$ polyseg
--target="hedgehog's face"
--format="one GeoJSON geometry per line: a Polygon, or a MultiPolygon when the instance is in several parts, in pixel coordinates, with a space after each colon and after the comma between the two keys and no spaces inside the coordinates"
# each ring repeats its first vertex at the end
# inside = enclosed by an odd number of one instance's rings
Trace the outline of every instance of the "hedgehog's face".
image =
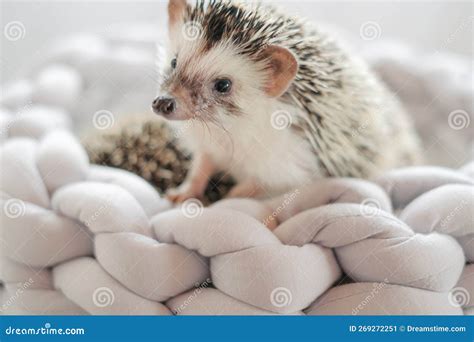
{"type": "Polygon", "coordinates": [[[296,73],[297,65],[295,58],[288,50],[274,46],[269,46],[263,51],[261,60],[250,58],[240,52],[233,43],[225,39],[210,41],[216,37],[198,21],[190,21],[187,17],[191,9],[184,0],[171,0],[168,7],[169,15],[170,47],[168,57],[162,66],[163,81],[160,86],[160,95],[153,103],[153,110],[168,119],[177,120],[198,119],[204,121],[218,121],[219,117],[240,115],[249,112],[256,103],[266,98],[276,98],[282,95],[288,88],[296,73]]]}
{"type": "Polygon", "coordinates": [[[241,104],[243,99],[258,92],[259,85],[255,75],[256,71],[254,66],[241,57],[234,55],[232,47],[226,46],[216,47],[207,51],[202,50],[201,41],[188,41],[179,33],[171,38],[173,43],[165,62],[164,69],[162,73],[164,77],[160,86],[160,94],[153,106],[155,111],[166,118],[172,120],[179,120],[196,119],[206,121],[212,121],[221,115],[239,115],[242,111],[241,104]]]}

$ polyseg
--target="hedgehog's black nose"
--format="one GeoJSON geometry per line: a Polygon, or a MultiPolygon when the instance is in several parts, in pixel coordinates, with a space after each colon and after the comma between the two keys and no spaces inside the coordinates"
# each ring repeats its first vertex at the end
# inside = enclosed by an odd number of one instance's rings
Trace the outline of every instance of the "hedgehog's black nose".
{"type": "Polygon", "coordinates": [[[170,97],[164,96],[160,96],[162,97],[158,97],[153,101],[152,106],[152,108],[155,113],[164,115],[168,115],[174,112],[176,107],[176,104],[174,99],[170,97]]]}

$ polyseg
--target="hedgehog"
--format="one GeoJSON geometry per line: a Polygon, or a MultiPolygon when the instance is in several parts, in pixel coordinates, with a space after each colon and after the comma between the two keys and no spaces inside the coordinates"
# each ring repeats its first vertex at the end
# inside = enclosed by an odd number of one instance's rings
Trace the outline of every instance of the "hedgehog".
{"type": "Polygon", "coordinates": [[[184,0],[170,0],[168,4],[168,18],[169,42],[166,56],[160,56],[158,61],[160,78],[157,95],[152,102],[152,110],[174,130],[181,147],[193,155],[185,180],[178,186],[167,191],[168,198],[177,203],[192,198],[201,198],[211,177],[217,172],[232,176],[236,183],[228,193],[227,197],[268,197],[299,187],[314,179],[325,177],[353,177],[371,179],[386,169],[417,163],[420,158],[418,138],[411,122],[398,100],[372,72],[365,63],[328,33],[302,18],[291,16],[268,4],[249,3],[226,0],[197,0],[193,5],[184,0]]]}
{"type": "Polygon", "coordinates": [[[159,93],[152,103],[153,111],[169,121],[172,127],[181,133],[181,141],[193,155],[193,161],[185,181],[178,187],[168,192],[170,200],[181,202],[189,198],[202,196],[208,181],[214,172],[223,171],[233,176],[237,183],[229,192],[229,197],[240,196],[267,197],[296,187],[312,179],[324,177],[347,177],[370,178],[389,168],[416,163],[420,153],[416,133],[409,118],[398,101],[359,58],[347,50],[330,35],[303,19],[290,16],[272,6],[235,2],[228,0],[197,1],[192,5],[185,0],[170,0],[168,4],[169,28],[169,51],[161,70],[162,80],[159,86],[159,93]]]}

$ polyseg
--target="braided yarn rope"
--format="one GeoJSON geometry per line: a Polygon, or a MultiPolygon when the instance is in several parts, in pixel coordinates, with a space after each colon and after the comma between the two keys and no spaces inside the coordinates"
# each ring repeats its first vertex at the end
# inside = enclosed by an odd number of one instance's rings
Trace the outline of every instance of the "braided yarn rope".
{"type": "MultiPolygon", "coordinates": [[[[1,197],[0,296],[2,314],[142,314],[146,315],[227,314],[293,314],[297,315],[356,314],[369,315],[406,314],[472,314],[474,310],[474,226],[474,164],[470,164],[460,170],[431,167],[423,167],[394,170],[371,182],[353,179],[328,179],[306,184],[283,196],[265,201],[246,199],[225,199],[205,208],[194,199],[174,209],[143,179],[129,172],[108,167],[91,165],[84,149],[68,129],[94,124],[98,130],[111,125],[120,113],[141,112],[148,106],[155,84],[155,32],[144,30],[132,37],[128,26],[124,35],[82,37],[65,41],[29,78],[16,81],[2,92],[0,115],[0,193],[1,197]]],[[[458,89],[472,89],[462,85],[456,87],[445,81],[459,78],[443,76],[443,100],[461,98],[472,104],[472,91],[464,95],[458,89]]],[[[413,58],[416,63],[411,69],[404,64],[399,67],[416,76],[424,86],[432,84],[429,70],[420,76],[417,72],[426,65],[413,58]]],[[[461,150],[454,159],[465,158],[464,144],[456,140],[462,131],[454,130],[443,146],[459,146],[461,150]]],[[[415,94],[423,108],[434,96],[425,101],[420,94],[415,94]]],[[[394,63],[382,63],[383,70],[395,70],[394,63]]],[[[450,101],[449,108],[469,108],[450,101]]],[[[445,130],[446,122],[443,118],[437,130],[445,130]]],[[[390,52],[390,57],[398,61],[400,56],[390,52]]],[[[444,115],[450,111],[444,108],[438,111],[444,115]]],[[[436,101],[429,109],[434,110],[439,105],[436,101]]]]}
{"type": "Polygon", "coordinates": [[[71,134],[63,130],[54,130],[37,140],[27,137],[12,137],[1,146],[2,250],[3,313],[14,314],[143,314],[149,315],[188,314],[458,314],[472,311],[473,275],[473,236],[474,180],[466,175],[472,164],[463,171],[425,167],[393,170],[374,182],[353,179],[326,179],[307,184],[283,196],[262,202],[250,199],[225,199],[205,208],[195,201],[174,209],[143,179],[126,171],[90,164],[83,148],[71,134]],[[400,209],[398,217],[392,215],[392,206],[400,209]]]}

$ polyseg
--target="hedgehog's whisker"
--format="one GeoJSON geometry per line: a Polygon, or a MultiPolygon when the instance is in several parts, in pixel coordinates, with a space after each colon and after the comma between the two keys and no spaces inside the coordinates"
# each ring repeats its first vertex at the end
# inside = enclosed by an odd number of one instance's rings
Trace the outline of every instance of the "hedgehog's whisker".
{"type": "Polygon", "coordinates": [[[200,110],[199,110],[197,115],[196,116],[197,121],[199,121],[203,127],[205,126],[210,137],[211,136],[212,136],[210,128],[207,122],[207,120],[204,120],[203,116],[206,116],[202,114],[206,114],[206,113],[200,110]]]}
{"type": "Polygon", "coordinates": [[[221,129],[225,134],[228,138],[231,145],[231,158],[233,158],[235,149],[235,145],[234,140],[231,133],[230,132],[223,124],[223,121],[218,119],[214,116],[210,116],[209,121],[217,127],[221,129]]]}

